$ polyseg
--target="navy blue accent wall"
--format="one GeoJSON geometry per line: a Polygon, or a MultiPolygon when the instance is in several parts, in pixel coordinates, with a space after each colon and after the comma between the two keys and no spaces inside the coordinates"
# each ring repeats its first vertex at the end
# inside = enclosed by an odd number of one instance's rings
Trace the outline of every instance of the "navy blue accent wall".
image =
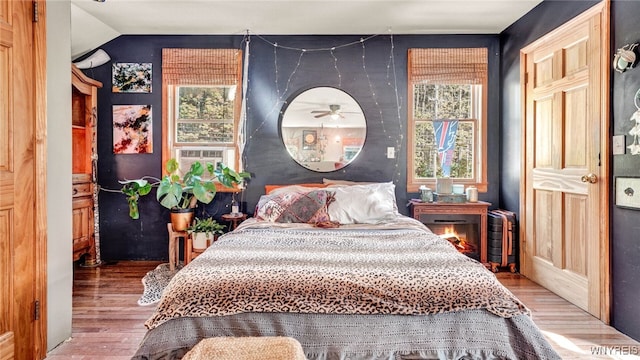
{"type": "MultiPolygon", "coordinates": [[[[100,47],[111,56],[111,62],[93,69],[84,70],[87,75],[102,82],[104,87],[98,90],[98,182],[101,187],[114,190],[121,187],[117,180],[138,178],[147,175],[160,177],[162,173],[162,86],[162,75],[161,70],[162,48],[178,48],[182,47],[205,48],[239,48],[242,38],[237,36],[215,37],[199,37],[127,36],[116,39],[100,47]],[[112,105],[152,105],[152,120],[153,154],[113,154],[112,105]],[[152,63],[153,80],[151,93],[113,93],[111,87],[112,63],[152,63]]],[[[100,190],[99,197],[100,229],[100,243],[101,257],[105,260],[168,259],[168,236],[166,224],[169,220],[169,211],[155,201],[155,189],[151,194],[140,199],[140,220],[131,220],[128,215],[128,207],[123,194],[100,190]]],[[[220,193],[215,196],[217,201],[209,205],[205,211],[219,218],[220,214],[229,212],[226,208],[231,200],[229,194],[220,193]]],[[[200,208],[196,214],[200,214],[204,209],[200,208]]]]}
{"type": "MultiPolygon", "coordinates": [[[[640,211],[619,208],[612,204],[611,215],[612,294],[612,322],[615,327],[634,338],[640,341],[640,314],[638,307],[640,296],[640,282],[638,278],[640,271],[640,211]]],[[[611,80],[612,128],[612,135],[627,135],[627,146],[632,142],[632,138],[627,134],[634,124],[629,120],[636,110],[634,103],[634,96],[640,87],[640,71],[636,68],[623,73],[612,72],[611,80]]],[[[611,53],[614,54],[616,49],[626,44],[640,42],[640,24],[637,19],[640,12],[640,1],[612,1],[612,24],[611,53]]],[[[613,176],[629,176],[636,177],[640,176],[640,156],[628,154],[613,156],[613,176]]],[[[611,199],[615,199],[613,188],[611,194],[611,199]]]]}
{"type": "MultiPolygon", "coordinates": [[[[251,36],[247,104],[248,134],[244,166],[253,176],[243,196],[243,211],[252,213],[265,185],[305,182],[321,182],[323,178],[369,181],[395,181],[399,210],[408,215],[407,200],[418,195],[406,192],[407,68],[407,49],[424,47],[489,47],[488,166],[489,192],[480,195],[480,199],[497,204],[499,191],[499,96],[500,43],[498,35],[394,36],[392,49],[390,35],[379,36],[364,42],[364,49],[360,42],[361,36],[265,36],[268,41],[279,44],[274,57],[274,47],[256,36],[251,36]],[[339,87],[354,97],[363,108],[367,121],[367,136],[363,150],[353,163],[338,172],[318,173],[303,168],[290,158],[279,136],[278,125],[283,104],[301,91],[316,86],[330,86],[339,87]],[[341,78],[335,68],[335,60],[329,51],[307,51],[302,56],[300,51],[288,50],[284,46],[309,49],[338,47],[333,51],[341,78]],[[386,148],[398,144],[397,159],[386,159],[386,148]],[[336,47],[354,41],[354,46],[336,47]],[[389,54],[394,53],[393,63],[389,54]]],[[[91,77],[103,82],[106,86],[98,91],[98,182],[104,188],[119,189],[118,179],[161,174],[161,137],[162,101],[161,48],[243,48],[242,36],[122,36],[101,46],[111,57],[113,62],[153,62],[153,92],[149,94],[111,93],[111,63],[84,71],[91,77]],[[112,106],[118,104],[152,104],[154,150],[152,154],[114,155],[112,151],[112,106]]],[[[101,190],[99,199],[101,256],[106,260],[145,259],[167,259],[167,231],[168,211],[155,202],[155,193],[141,199],[139,220],[129,220],[127,205],[123,195],[101,190]]],[[[228,212],[229,195],[220,193],[205,210],[216,217],[228,212]]]]}
{"type": "MultiPolygon", "coordinates": [[[[521,112],[519,76],[520,72],[520,49],[597,3],[597,1],[545,1],[508,28],[501,34],[502,52],[501,88],[502,92],[501,123],[500,135],[502,148],[501,159],[501,179],[500,198],[502,207],[517,212],[519,211],[519,192],[521,148],[519,140],[521,135],[521,112]]],[[[611,229],[611,241],[612,325],[624,333],[640,341],[640,314],[637,309],[640,292],[640,283],[637,275],[640,271],[640,243],[638,235],[640,231],[640,211],[617,208],[612,202],[610,225],[611,229]]],[[[611,92],[612,96],[612,135],[627,134],[632,125],[629,119],[636,109],[633,103],[633,96],[640,86],[640,71],[630,70],[623,74],[612,72],[611,92]]],[[[617,1],[613,0],[611,10],[611,31],[612,55],[622,45],[640,41],[640,26],[636,18],[640,11],[640,1],[617,1]]],[[[627,155],[609,155],[613,157],[612,176],[640,176],[640,156],[627,155]]],[[[611,196],[613,203],[614,195],[612,187],[611,196]]]]}

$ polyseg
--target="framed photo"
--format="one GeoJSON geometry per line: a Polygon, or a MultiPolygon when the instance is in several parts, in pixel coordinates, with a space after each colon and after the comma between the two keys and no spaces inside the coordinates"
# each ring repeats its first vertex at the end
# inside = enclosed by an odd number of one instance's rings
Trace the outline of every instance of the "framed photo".
{"type": "Polygon", "coordinates": [[[615,182],[615,202],[616,206],[625,208],[636,209],[640,209],[640,177],[616,177],[615,182]]]}
{"type": "Polygon", "coordinates": [[[113,105],[113,154],[141,154],[153,152],[152,135],[152,116],[151,105],[113,105]]]}
{"type": "Polygon", "coordinates": [[[152,93],[152,63],[114,63],[112,69],[112,92],[117,93],[152,93]]]}
{"type": "Polygon", "coordinates": [[[302,138],[303,150],[313,150],[316,148],[317,142],[317,131],[315,130],[303,130],[302,134],[302,138]]]}

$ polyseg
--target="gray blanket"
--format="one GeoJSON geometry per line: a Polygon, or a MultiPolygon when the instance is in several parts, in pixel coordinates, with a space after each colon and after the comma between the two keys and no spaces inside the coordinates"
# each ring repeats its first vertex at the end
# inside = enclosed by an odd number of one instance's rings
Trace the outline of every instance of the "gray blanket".
{"type": "Polygon", "coordinates": [[[219,336],[291,336],[300,342],[309,360],[381,360],[414,359],[508,359],[516,360],[535,359],[560,359],[527,315],[520,315],[509,318],[498,317],[483,310],[471,310],[433,315],[352,315],[265,313],[250,313],[208,318],[184,318],[171,320],[148,332],[133,360],[164,360],[179,359],[202,338],[219,336]]]}

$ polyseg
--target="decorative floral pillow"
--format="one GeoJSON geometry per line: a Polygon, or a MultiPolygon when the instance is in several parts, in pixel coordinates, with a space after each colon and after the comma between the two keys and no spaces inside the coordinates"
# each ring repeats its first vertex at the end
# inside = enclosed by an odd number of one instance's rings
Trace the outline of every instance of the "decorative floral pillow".
{"type": "Polygon", "coordinates": [[[313,190],[309,191],[292,191],[280,192],[268,195],[262,195],[256,207],[255,217],[259,219],[273,222],[286,223],[317,223],[329,221],[328,206],[333,200],[333,194],[324,190],[313,190]]]}

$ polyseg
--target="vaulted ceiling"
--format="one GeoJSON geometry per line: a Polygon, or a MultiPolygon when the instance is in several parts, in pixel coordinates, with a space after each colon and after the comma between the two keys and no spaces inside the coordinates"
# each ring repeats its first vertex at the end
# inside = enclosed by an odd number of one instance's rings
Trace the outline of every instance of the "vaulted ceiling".
{"type": "Polygon", "coordinates": [[[169,35],[174,34],[201,34],[220,35],[240,34],[281,35],[333,35],[337,34],[368,35],[388,33],[399,34],[495,34],[499,33],[542,1],[537,0],[317,0],[103,0],[71,0],[72,56],[75,58],[94,49],[120,35],[141,34],[169,35]]]}

